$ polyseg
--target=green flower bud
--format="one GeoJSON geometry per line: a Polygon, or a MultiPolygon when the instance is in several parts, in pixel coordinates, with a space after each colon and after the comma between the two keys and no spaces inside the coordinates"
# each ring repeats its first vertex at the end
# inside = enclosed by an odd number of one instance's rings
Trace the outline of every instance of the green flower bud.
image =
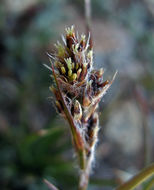
{"type": "Polygon", "coordinates": [[[79,44],[78,42],[75,46],[73,43],[72,48],[73,51],[76,55],[78,52],[79,44]]]}
{"type": "Polygon", "coordinates": [[[64,57],[65,55],[65,49],[63,45],[58,41],[56,45],[55,43],[55,47],[57,48],[59,58],[60,57],[64,57]]]}
{"type": "Polygon", "coordinates": [[[73,61],[72,66],[72,68],[73,70],[75,65],[73,61]]]}
{"type": "Polygon", "coordinates": [[[64,74],[66,73],[65,67],[61,67],[61,71],[63,75],[64,74]]]}
{"type": "Polygon", "coordinates": [[[70,68],[68,71],[68,77],[71,77],[72,74],[72,70],[70,68]]]}
{"type": "Polygon", "coordinates": [[[74,73],[72,75],[72,81],[75,81],[77,79],[77,75],[78,74],[74,73]]]}
{"type": "Polygon", "coordinates": [[[84,41],[85,41],[86,37],[84,34],[81,34],[81,40],[84,41]]]}
{"type": "Polygon", "coordinates": [[[80,120],[82,116],[82,109],[80,104],[78,100],[75,100],[74,106],[74,110],[73,115],[74,113],[74,119],[76,120],[80,120]]]}
{"type": "Polygon", "coordinates": [[[78,79],[82,71],[81,67],[79,70],[78,68],[77,74],[78,79]]]}
{"type": "Polygon", "coordinates": [[[79,63],[76,63],[76,71],[79,67],[79,63]]]}
{"type": "Polygon", "coordinates": [[[73,35],[74,31],[74,25],[72,25],[72,26],[65,29],[68,36],[69,34],[70,36],[73,35]]]}
{"type": "Polygon", "coordinates": [[[73,69],[72,68],[72,64],[71,57],[70,57],[66,59],[64,59],[66,63],[69,70],[73,69]]]}

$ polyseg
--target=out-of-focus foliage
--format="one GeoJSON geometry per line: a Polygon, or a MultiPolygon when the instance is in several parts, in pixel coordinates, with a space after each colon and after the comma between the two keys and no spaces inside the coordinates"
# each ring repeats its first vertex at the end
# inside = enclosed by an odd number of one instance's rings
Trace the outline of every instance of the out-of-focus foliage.
{"type": "MultiPolygon", "coordinates": [[[[63,14],[62,9],[65,1],[38,1],[30,2],[20,11],[17,6],[14,11],[11,7],[13,2],[9,1],[5,1],[1,2],[0,11],[1,18],[0,29],[0,56],[1,60],[0,65],[0,177],[0,185],[1,189],[21,190],[28,189],[48,189],[43,183],[43,179],[46,178],[61,186],[65,186],[71,188],[75,182],[74,167],[70,159],[67,159],[67,153],[70,149],[70,140],[69,140],[63,136],[68,136],[68,131],[60,124],[56,124],[57,116],[51,102],[48,88],[50,80],[49,73],[43,66],[43,62],[48,60],[44,58],[50,42],[56,35],[56,30],[55,26],[62,18],[63,14]]],[[[21,4],[19,1],[16,5],[21,4]]]]}
{"type": "MultiPolygon", "coordinates": [[[[3,190],[44,190],[48,188],[41,182],[45,178],[63,189],[75,189],[74,185],[77,181],[77,172],[71,147],[71,139],[68,127],[57,115],[49,97],[51,96],[48,87],[51,83],[50,72],[41,65],[48,62],[45,52],[53,50],[53,45],[59,37],[65,26],[76,24],[77,29],[83,32],[84,25],[83,21],[84,17],[84,12],[83,1],[79,0],[74,1],[70,0],[33,0],[29,1],[25,0],[1,0],[0,5],[0,188],[3,190]]],[[[93,173],[90,188],[91,189],[101,190],[102,186],[115,186],[115,177],[120,182],[143,167],[147,163],[154,161],[153,147],[154,127],[154,99],[153,97],[154,87],[154,22],[153,3],[149,0],[92,0],[92,14],[93,20],[92,28],[95,45],[95,64],[99,67],[103,66],[111,76],[115,70],[120,71],[112,87],[109,94],[104,100],[100,109],[103,114],[100,115],[100,139],[97,149],[95,169],[93,173]],[[127,171],[126,175],[118,175],[121,170],[127,171]],[[118,173],[115,168],[120,169],[118,173]]],[[[145,188],[149,185],[146,182],[145,188]]]]}

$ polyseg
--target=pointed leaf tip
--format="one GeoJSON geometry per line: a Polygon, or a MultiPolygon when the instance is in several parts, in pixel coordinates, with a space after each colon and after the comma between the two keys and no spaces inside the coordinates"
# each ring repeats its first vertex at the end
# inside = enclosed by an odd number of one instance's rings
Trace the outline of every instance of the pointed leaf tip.
{"type": "Polygon", "coordinates": [[[45,179],[43,180],[46,185],[47,185],[50,190],[58,190],[58,188],[56,187],[47,180],[45,179]]]}
{"type": "Polygon", "coordinates": [[[44,66],[51,71],[52,71],[52,67],[51,69],[48,65],[44,64],[42,65],[44,66]]]}
{"type": "Polygon", "coordinates": [[[54,60],[55,60],[55,57],[50,54],[47,52],[46,51],[46,55],[54,60]]]}

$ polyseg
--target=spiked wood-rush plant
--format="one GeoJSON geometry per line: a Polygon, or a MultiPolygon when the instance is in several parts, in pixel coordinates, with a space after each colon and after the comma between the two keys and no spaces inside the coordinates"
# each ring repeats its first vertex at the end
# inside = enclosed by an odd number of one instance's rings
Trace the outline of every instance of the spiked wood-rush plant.
{"type": "Polygon", "coordinates": [[[55,43],[56,51],[54,55],[48,54],[51,64],[52,75],[56,84],[49,89],[54,93],[56,99],[55,104],[58,111],[63,118],[67,120],[70,126],[71,131],[72,135],[73,143],[79,161],[80,171],[79,190],[86,190],[88,185],[89,176],[94,158],[95,151],[95,147],[98,139],[99,123],[98,113],[97,111],[99,102],[113,82],[115,75],[111,81],[103,80],[103,75],[104,71],[102,68],[98,70],[93,68],[93,50],[89,43],[90,39],[90,35],[86,38],[85,34],[80,37],[75,31],[74,26],[66,29],[66,37],[62,36],[63,44],[59,42],[55,43]]]}
{"type": "MultiPolygon", "coordinates": [[[[51,67],[44,65],[52,71],[52,76],[54,79],[55,84],[49,88],[53,93],[56,99],[55,104],[58,111],[63,118],[68,121],[71,131],[73,144],[78,158],[80,171],[80,176],[79,181],[78,190],[86,190],[88,186],[89,178],[90,173],[95,155],[95,150],[96,144],[98,140],[99,122],[98,113],[98,105],[101,99],[105,94],[111,85],[116,75],[116,73],[111,81],[107,80],[104,81],[103,78],[104,71],[102,68],[98,70],[93,68],[93,51],[92,46],[90,42],[90,34],[87,38],[85,35],[78,36],[74,29],[74,25],[70,28],[66,28],[66,37],[62,36],[63,44],[59,42],[55,45],[56,49],[55,53],[53,55],[47,54],[51,63],[51,67]]],[[[153,164],[143,170],[127,182],[118,187],[117,186],[117,190],[129,190],[133,189],[144,181],[150,176],[154,175],[154,164],[153,164]]],[[[46,180],[45,182],[51,190],[58,190],[56,187],[46,180]]]]}

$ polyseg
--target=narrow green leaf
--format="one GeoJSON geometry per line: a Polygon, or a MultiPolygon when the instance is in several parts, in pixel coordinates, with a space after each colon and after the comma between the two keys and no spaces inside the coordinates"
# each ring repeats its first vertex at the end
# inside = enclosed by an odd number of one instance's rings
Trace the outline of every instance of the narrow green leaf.
{"type": "Polygon", "coordinates": [[[117,188],[116,190],[131,190],[133,189],[144,181],[148,178],[152,176],[153,174],[154,176],[154,164],[151,164],[150,166],[144,169],[139,173],[129,180],[117,188]]]}

